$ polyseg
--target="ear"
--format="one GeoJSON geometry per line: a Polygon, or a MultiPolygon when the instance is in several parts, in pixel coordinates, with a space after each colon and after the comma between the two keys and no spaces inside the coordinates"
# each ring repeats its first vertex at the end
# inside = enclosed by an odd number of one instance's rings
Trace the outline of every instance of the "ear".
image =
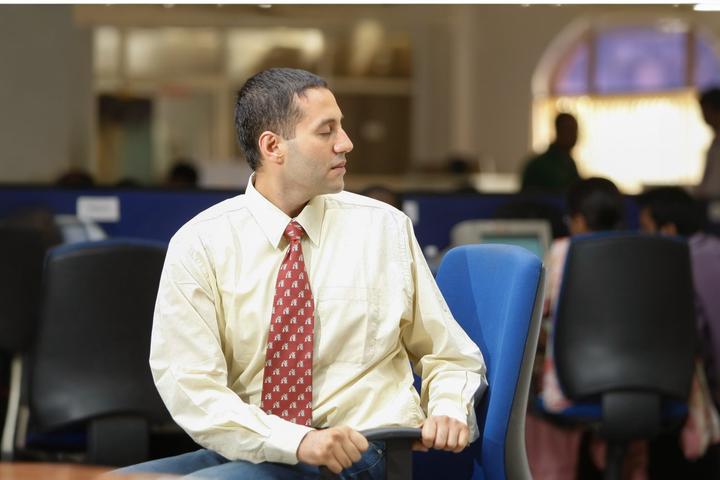
{"type": "Polygon", "coordinates": [[[286,146],[283,138],[279,135],[270,131],[263,131],[259,137],[258,141],[258,145],[263,165],[267,162],[275,164],[282,164],[284,161],[286,146]]]}

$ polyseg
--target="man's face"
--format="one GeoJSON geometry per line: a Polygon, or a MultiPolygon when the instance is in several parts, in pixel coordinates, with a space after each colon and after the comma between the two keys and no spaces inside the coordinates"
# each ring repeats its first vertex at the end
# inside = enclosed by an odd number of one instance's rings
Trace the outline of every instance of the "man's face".
{"type": "Polygon", "coordinates": [[[353,145],[348,136],[341,126],[342,114],[333,95],[327,88],[312,88],[305,91],[305,95],[294,98],[302,113],[302,118],[295,127],[295,138],[286,141],[287,147],[284,175],[287,184],[307,195],[308,198],[327,193],[337,193],[343,189],[346,161],[345,154],[352,150],[353,145]]]}

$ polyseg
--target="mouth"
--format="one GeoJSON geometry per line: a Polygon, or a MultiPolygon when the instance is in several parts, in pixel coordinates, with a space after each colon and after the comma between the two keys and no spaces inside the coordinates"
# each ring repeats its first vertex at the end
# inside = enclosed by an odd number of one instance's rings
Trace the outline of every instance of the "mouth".
{"type": "Polygon", "coordinates": [[[332,167],[331,166],[331,170],[335,170],[344,169],[346,168],[346,161],[344,161],[340,163],[332,167]]]}

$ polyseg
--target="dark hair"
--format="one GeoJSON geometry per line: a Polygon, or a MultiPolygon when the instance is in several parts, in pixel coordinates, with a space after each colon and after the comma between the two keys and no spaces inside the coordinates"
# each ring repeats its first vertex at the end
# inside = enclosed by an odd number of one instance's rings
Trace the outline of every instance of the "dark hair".
{"type": "Polygon", "coordinates": [[[702,92],[699,98],[699,102],[702,107],[708,107],[713,110],[720,110],[720,88],[716,87],[712,87],[707,89],[702,92]]]}
{"type": "Polygon", "coordinates": [[[579,214],[583,216],[590,231],[614,230],[622,228],[624,224],[624,203],[622,195],[613,182],[605,178],[593,177],[576,181],[570,188],[567,195],[567,204],[570,215],[579,214]]]}
{"type": "Polygon", "coordinates": [[[198,173],[196,168],[187,160],[182,159],[175,162],[168,175],[168,183],[172,185],[181,186],[196,186],[198,181],[198,173]]]}
{"type": "Polygon", "coordinates": [[[577,123],[576,119],[572,114],[564,112],[561,112],[556,115],[554,122],[555,127],[556,131],[559,130],[564,122],[571,120],[575,123],[577,123]]]}
{"type": "Polygon", "coordinates": [[[685,236],[691,235],[702,229],[703,216],[699,205],[692,196],[680,187],[668,186],[666,187],[659,187],[648,191],[638,196],[637,200],[640,208],[647,208],[650,215],[658,228],[670,224],[674,224],[679,234],[685,236]]]}
{"type": "Polygon", "coordinates": [[[252,169],[256,170],[260,165],[261,159],[257,143],[260,134],[268,129],[287,138],[293,138],[296,124],[302,117],[302,112],[295,101],[295,96],[303,96],[305,91],[310,88],[327,88],[327,82],[319,76],[303,70],[286,68],[272,68],[261,72],[248,79],[238,93],[235,114],[235,123],[238,142],[242,153],[252,169]]]}
{"type": "Polygon", "coordinates": [[[62,174],[55,182],[57,186],[77,188],[85,188],[94,186],[95,183],[92,176],[85,170],[78,168],[71,168],[71,169],[62,174]]]}

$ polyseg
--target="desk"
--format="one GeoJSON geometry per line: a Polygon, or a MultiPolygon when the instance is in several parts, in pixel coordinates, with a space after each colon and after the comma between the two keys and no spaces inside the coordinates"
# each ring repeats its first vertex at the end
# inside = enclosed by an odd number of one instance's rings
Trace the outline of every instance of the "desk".
{"type": "MultiPolygon", "coordinates": [[[[6,463],[4,462],[0,464],[0,480],[98,480],[102,474],[111,470],[113,468],[83,465],[40,463],[6,463]]],[[[180,477],[164,474],[135,474],[112,477],[121,480],[170,480],[177,479],[180,477]]]]}

